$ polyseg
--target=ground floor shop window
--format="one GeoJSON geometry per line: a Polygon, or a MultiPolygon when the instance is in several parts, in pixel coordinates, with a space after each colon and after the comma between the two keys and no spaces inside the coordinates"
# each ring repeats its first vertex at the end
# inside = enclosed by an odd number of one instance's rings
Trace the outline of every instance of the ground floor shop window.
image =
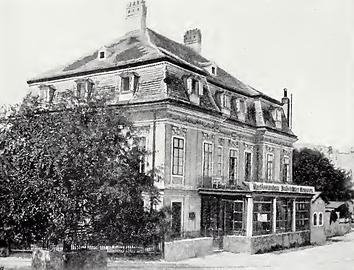
{"type": "Polygon", "coordinates": [[[293,208],[293,201],[292,199],[282,198],[278,198],[276,202],[276,232],[288,232],[292,231],[293,208]]]}
{"type": "Polygon", "coordinates": [[[244,223],[243,219],[244,205],[242,200],[238,200],[240,201],[224,201],[224,228],[225,234],[243,234],[244,230],[244,223]]]}
{"type": "Polygon", "coordinates": [[[309,229],[309,227],[310,221],[309,223],[310,217],[310,202],[304,201],[298,201],[300,202],[296,202],[296,231],[307,230],[309,229]]]}
{"type": "Polygon", "coordinates": [[[253,235],[257,235],[270,234],[272,231],[272,199],[270,198],[265,198],[259,197],[261,198],[255,198],[254,200],[253,211],[253,235]]]}

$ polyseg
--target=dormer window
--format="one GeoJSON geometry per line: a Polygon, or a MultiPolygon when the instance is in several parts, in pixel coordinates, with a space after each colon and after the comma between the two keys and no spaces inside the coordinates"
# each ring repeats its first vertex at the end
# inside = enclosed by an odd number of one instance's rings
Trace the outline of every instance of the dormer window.
{"type": "Polygon", "coordinates": [[[56,89],[55,88],[53,85],[41,85],[40,88],[40,100],[44,103],[52,103],[56,89]]]}
{"type": "Polygon", "coordinates": [[[80,99],[89,99],[92,97],[94,88],[94,84],[92,80],[90,79],[81,79],[76,81],[76,97],[80,99]]]}
{"type": "Polygon", "coordinates": [[[240,113],[245,114],[247,110],[246,104],[244,99],[236,99],[236,108],[238,113],[240,113]]]}
{"type": "Polygon", "coordinates": [[[127,74],[121,75],[121,93],[126,93],[133,92],[137,90],[139,76],[135,73],[130,73],[132,74],[127,74]]]}
{"type": "Polygon", "coordinates": [[[236,101],[236,105],[237,115],[239,120],[244,121],[246,120],[247,109],[247,105],[245,100],[241,98],[237,98],[236,101]]]}
{"type": "Polygon", "coordinates": [[[187,79],[187,89],[189,94],[193,94],[199,96],[199,95],[203,95],[203,87],[202,83],[200,79],[193,77],[191,77],[187,79]]]}
{"type": "Polygon", "coordinates": [[[101,60],[105,59],[107,55],[107,52],[106,47],[102,47],[98,52],[98,59],[101,60]]]}
{"type": "Polygon", "coordinates": [[[122,92],[129,92],[130,90],[130,77],[122,77],[122,92]]]}
{"type": "Polygon", "coordinates": [[[224,108],[229,109],[231,108],[231,97],[229,95],[225,94],[223,94],[222,104],[224,108]]]}
{"type": "Polygon", "coordinates": [[[211,70],[213,75],[216,75],[216,67],[212,66],[211,70]]]}
{"type": "Polygon", "coordinates": [[[275,119],[274,118],[275,122],[276,128],[281,128],[282,126],[282,112],[280,108],[279,108],[275,109],[275,111],[273,116],[275,119]]]}

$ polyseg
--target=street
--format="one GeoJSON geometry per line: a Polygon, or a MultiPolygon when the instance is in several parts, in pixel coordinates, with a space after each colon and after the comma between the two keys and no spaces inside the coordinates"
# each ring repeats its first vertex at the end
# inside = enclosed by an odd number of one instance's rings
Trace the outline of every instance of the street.
{"type": "MultiPolygon", "coordinates": [[[[259,269],[269,269],[276,270],[280,269],[293,270],[354,270],[354,230],[351,233],[344,236],[333,238],[322,246],[310,246],[257,255],[239,254],[235,254],[227,252],[218,253],[201,258],[195,258],[182,261],[175,263],[169,263],[162,261],[128,261],[122,260],[109,262],[108,269],[115,269],[240,269],[244,270],[259,269]]],[[[7,258],[0,258],[0,266],[3,266],[5,270],[12,269],[30,270],[31,260],[21,258],[9,257],[7,258]]]]}

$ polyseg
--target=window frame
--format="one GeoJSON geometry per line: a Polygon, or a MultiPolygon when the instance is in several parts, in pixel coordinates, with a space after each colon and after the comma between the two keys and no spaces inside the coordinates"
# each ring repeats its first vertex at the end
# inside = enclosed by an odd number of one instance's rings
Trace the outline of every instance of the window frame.
{"type": "Polygon", "coordinates": [[[253,156],[253,152],[249,150],[245,150],[244,153],[244,179],[247,183],[247,181],[251,181],[252,179],[252,170],[253,160],[252,162],[253,156]],[[249,170],[249,174],[247,178],[246,176],[247,168],[246,164],[247,166],[247,160],[246,158],[247,154],[250,154],[250,159],[249,170]]]}
{"type": "Polygon", "coordinates": [[[273,233],[273,215],[274,217],[273,208],[273,202],[271,198],[265,197],[258,197],[260,198],[255,198],[253,204],[254,205],[252,214],[253,226],[253,234],[251,234],[255,236],[260,235],[269,235],[273,233]],[[260,210],[256,209],[256,205],[262,205],[262,209],[263,205],[267,205],[269,208],[269,210],[264,209],[260,210]],[[261,214],[263,218],[265,214],[266,216],[267,214],[267,221],[259,221],[259,218],[261,214]],[[261,230],[258,228],[263,227],[264,222],[269,227],[268,230],[261,229],[261,230]]]}
{"type": "Polygon", "coordinates": [[[305,231],[310,230],[310,229],[311,223],[310,225],[311,219],[310,207],[310,202],[306,201],[295,201],[295,231],[305,231]],[[306,207],[302,207],[303,206],[304,206],[307,205],[307,210],[306,207]]]}
{"type": "Polygon", "coordinates": [[[239,154],[238,149],[234,148],[230,148],[229,151],[228,168],[228,181],[230,185],[236,185],[237,185],[238,181],[239,173],[238,171],[239,167],[239,154]],[[232,184],[231,183],[231,177],[230,179],[231,173],[231,158],[235,158],[236,159],[235,166],[235,174],[234,179],[232,179],[234,183],[232,184]],[[231,152],[234,152],[235,154],[235,156],[233,157],[231,157],[231,152]]]}
{"type": "Polygon", "coordinates": [[[171,232],[174,233],[172,230],[173,221],[172,214],[173,206],[172,208],[174,202],[175,203],[180,203],[181,205],[181,209],[180,224],[181,222],[180,227],[180,234],[182,234],[184,230],[184,225],[183,227],[184,221],[184,208],[183,199],[178,199],[172,198],[170,202],[171,212],[171,232]]]}
{"type": "Polygon", "coordinates": [[[132,77],[129,75],[125,75],[127,76],[121,76],[121,91],[119,91],[123,94],[128,93],[132,91],[131,87],[131,83],[132,77]],[[127,84],[128,86],[128,90],[126,90],[124,86],[127,84]],[[125,83],[125,80],[127,80],[127,83],[125,83]]]}
{"type": "Polygon", "coordinates": [[[222,179],[223,175],[224,154],[223,152],[224,150],[223,146],[218,146],[217,149],[217,176],[221,177],[222,179]]]}
{"type": "Polygon", "coordinates": [[[207,177],[213,178],[213,150],[214,144],[212,142],[208,141],[203,141],[202,146],[202,175],[203,179],[207,177]],[[209,152],[211,158],[209,159],[210,165],[209,163],[209,168],[208,172],[210,172],[210,176],[209,174],[207,175],[204,174],[205,169],[205,145],[208,144],[210,145],[211,152],[209,152]]]}
{"type": "Polygon", "coordinates": [[[231,96],[226,93],[223,93],[222,98],[222,104],[223,108],[229,109],[230,111],[231,107],[231,96]]]}
{"type": "MultiPolygon", "coordinates": [[[[146,155],[142,155],[138,158],[140,158],[139,167],[139,172],[142,173],[146,173],[147,167],[148,166],[147,157],[146,155]]],[[[147,136],[139,136],[139,140],[138,145],[139,150],[146,152],[147,150],[147,136]],[[142,148],[144,149],[140,149],[141,147],[140,143],[143,138],[145,142],[145,144],[142,148]]]]}
{"type": "Polygon", "coordinates": [[[318,212],[318,222],[317,223],[319,227],[322,227],[324,224],[324,217],[323,212],[318,212]],[[321,220],[320,218],[321,215],[321,220]]]}
{"type": "MultiPolygon", "coordinates": [[[[186,151],[185,146],[185,138],[181,136],[174,136],[176,135],[172,136],[171,145],[171,173],[172,177],[184,177],[185,171],[185,155],[186,151]],[[182,174],[179,174],[179,163],[178,161],[177,168],[177,174],[175,174],[174,169],[174,164],[175,158],[174,154],[175,149],[174,144],[175,139],[184,141],[183,142],[182,157],[182,164],[181,168],[182,170],[182,174]]],[[[179,155],[177,159],[179,160],[179,155]]]]}
{"type": "Polygon", "coordinates": [[[313,214],[312,220],[313,219],[312,225],[315,227],[319,226],[318,225],[318,214],[319,213],[315,212],[313,214]]]}
{"type": "Polygon", "coordinates": [[[276,214],[275,212],[276,218],[276,222],[275,227],[276,233],[291,232],[292,232],[293,216],[293,198],[279,197],[276,201],[276,214]],[[285,214],[286,215],[282,216],[278,213],[280,212],[279,205],[282,201],[281,206],[285,206],[287,207],[282,209],[285,210],[285,214]]]}
{"type": "Polygon", "coordinates": [[[282,177],[283,183],[289,183],[290,181],[290,157],[288,156],[284,156],[283,159],[283,172],[282,177]],[[287,163],[286,161],[287,159],[287,163]]]}
{"type": "Polygon", "coordinates": [[[273,153],[266,153],[266,178],[267,182],[273,182],[274,180],[274,160],[275,158],[273,153]],[[271,158],[271,159],[268,158],[272,157],[271,158]],[[271,163],[271,167],[270,165],[271,163]]]}

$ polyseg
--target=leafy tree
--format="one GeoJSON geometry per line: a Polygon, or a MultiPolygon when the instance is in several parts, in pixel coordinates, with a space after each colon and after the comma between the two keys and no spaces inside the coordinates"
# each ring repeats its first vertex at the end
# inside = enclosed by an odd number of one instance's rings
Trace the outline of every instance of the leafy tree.
{"type": "Polygon", "coordinates": [[[138,147],[139,142],[132,124],[126,119],[124,110],[108,107],[105,97],[94,97],[89,101],[78,100],[69,91],[63,94],[63,101],[51,107],[44,107],[37,98],[28,96],[20,107],[7,111],[7,115],[0,118],[0,238],[7,239],[25,245],[40,241],[45,245],[64,242],[64,249],[74,244],[81,246],[88,243],[118,242],[132,243],[142,235],[146,235],[149,227],[157,227],[163,218],[163,214],[153,210],[145,211],[143,203],[143,194],[157,202],[158,192],[153,184],[155,175],[145,173],[140,170],[142,159],[146,152],[138,147]]]}
{"type": "Polygon", "coordinates": [[[314,186],[316,190],[321,191],[323,196],[327,200],[344,201],[353,198],[352,185],[351,179],[349,173],[342,169],[334,167],[330,160],[324,156],[324,154],[319,151],[306,148],[299,150],[294,150],[293,155],[293,175],[295,183],[301,185],[309,185],[314,186]]]}

